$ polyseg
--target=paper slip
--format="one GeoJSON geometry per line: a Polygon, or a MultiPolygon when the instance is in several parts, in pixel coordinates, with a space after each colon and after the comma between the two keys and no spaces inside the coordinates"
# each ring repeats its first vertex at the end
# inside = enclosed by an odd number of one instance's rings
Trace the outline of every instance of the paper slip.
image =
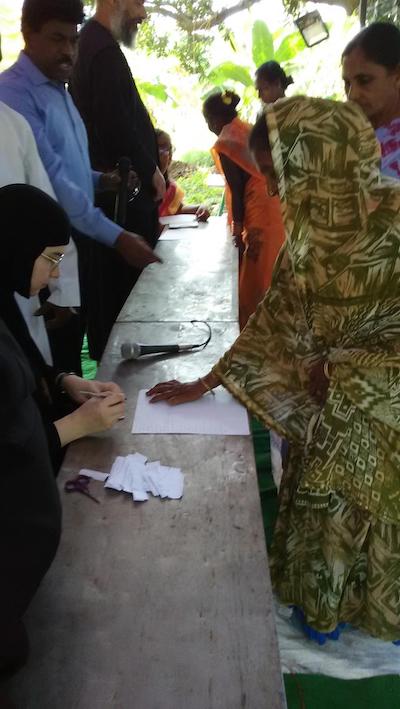
{"type": "Polygon", "coordinates": [[[175,215],[171,215],[163,217],[160,217],[159,221],[161,225],[173,226],[177,227],[184,227],[190,225],[194,223],[198,224],[197,219],[196,221],[195,215],[191,214],[179,214],[175,215]]]}
{"type": "Polygon", "coordinates": [[[158,461],[146,463],[147,458],[139,453],[135,453],[124,457],[118,456],[115,460],[105,487],[111,489],[132,494],[133,500],[137,502],[147,501],[149,497],[148,493],[162,498],[179,499],[183,496],[184,477],[180,469],[164,466],[158,461]]]}
{"type": "Polygon", "coordinates": [[[132,492],[134,479],[136,473],[140,473],[147,459],[146,457],[139,453],[135,453],[125,457],[118,456],[115,460],[106,483],[105,482],[105,487],[120,491],[132,492]]]}
{"type": "Polygon", "coordinates": [[[108,473],[104,473],[97,471],[96,471],[89,469],[82,469],[79,471],[79,475],[84,475],[98,481],[105,482],[107,479],[109,475],[108,473]]]}
{"type": "Polygon", "coordinates": [[[147,491],[160,496],[161,498],[180,499],[183,494],[184,477],[180,469],[160,465],[158,462],[145,465],[147,481],[147,491]]]}
{"type": "Polygon", "coordinates": [[[131,433],[176,434],[225,435],[250,435],[247,412],[245,408],[235,401],[231,395],[224,389],[216,389],[215,396],[207,395],[196,401],[176,406],[171,406],[165,402],[151,404],[145,390],[141,390],[139,394],[131,433]]]}

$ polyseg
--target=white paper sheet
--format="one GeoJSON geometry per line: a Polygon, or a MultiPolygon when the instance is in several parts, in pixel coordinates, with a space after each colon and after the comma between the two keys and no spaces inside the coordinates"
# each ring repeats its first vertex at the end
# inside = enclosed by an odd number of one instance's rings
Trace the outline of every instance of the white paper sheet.
{"type": "Polygon", "coordinates": [[[163,433],[213,435],[249,435],[249,425],[246,411],[225,389],[217,389],[214,396],[208,394],[196,401],[177,406],[171,406],[164,402],[151,405],[144,389],[140,391],[133,422],[132,433],[163,433]]]}
{"type": "Polygon", "coordinates": [[[198,224],[197,219],[196,221],[195,215],[191,214],[176,214],[178,215],[173,215],[162,217],[160,217],[159,221],[161,225],[165,225],[177,227],[184,227],[188,225],[193,223],[198,224]]]}
{"type": "Polygon", "coordinates": [[[190,238],[194,231],[195,234],[195,228],[181,227],[180,228],[168,229],[170,228],[165,229],[160,236],[159,241],[183,241],[190,238]]]}
{"type": "Polygon", "coordinates": [[[97,471],[89,469],[82,469],[79,471],[79,475],[84,475],[98,481],[105,482],[107,479],[109,475],[108,473],[104,473],[97,471]]]}

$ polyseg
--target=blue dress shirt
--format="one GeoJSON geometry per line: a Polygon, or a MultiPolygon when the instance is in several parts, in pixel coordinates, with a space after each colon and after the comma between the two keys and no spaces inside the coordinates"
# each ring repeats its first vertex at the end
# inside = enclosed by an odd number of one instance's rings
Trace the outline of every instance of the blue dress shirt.
{"type": "Polygon", "coordinates": [[[108,246],[113,246],[122,229],[94,206],[94,192],[100,173],[92,171],[89,160],[88,145],[86,130],[80,115],[63,83],[50,80],[36,66],[25,53],[22,51],[16,63],[0,75],[0,100],[24,116],[32,128],[40,155],[51,182],[58,201],[67,213],[74,228],[78,231],[108,246]]]}

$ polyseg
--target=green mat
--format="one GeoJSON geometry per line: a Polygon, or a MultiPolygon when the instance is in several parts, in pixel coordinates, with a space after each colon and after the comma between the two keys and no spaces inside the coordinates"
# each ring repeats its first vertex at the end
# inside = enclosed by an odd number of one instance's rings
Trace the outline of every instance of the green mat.
{"type": "MultiPolygon", "coordinates": [[[[388,676],[376,677],[360,680],[342,680],[330,677],[319,675],[294,674],[284,676],[288,709],[400,709],[400,676],[388,676]]],[[[267,547],[271,544],[278,508],[277,491],[272,477],[269,444],[269,435],[257,421],[251,420],[251,428],[255,453],[258,480],[267,547]]]]}
{"type": "Polygon", "coordinates": [[[284,676],[288,709],[400,709],[400,678],[396,676],[386,676],[357,680],[342,680],[319,675],[308,675],[298,674],[284,676]]]}
{"type": "Polygon", "coordinates": [[[89,355],[88,344],[86,335],[85,335],[82,349],[81,354],[81,360],[83,376],[86,379],[93,379],[96,377],[97,369],[97,362],[91,360],[89,355]]]}

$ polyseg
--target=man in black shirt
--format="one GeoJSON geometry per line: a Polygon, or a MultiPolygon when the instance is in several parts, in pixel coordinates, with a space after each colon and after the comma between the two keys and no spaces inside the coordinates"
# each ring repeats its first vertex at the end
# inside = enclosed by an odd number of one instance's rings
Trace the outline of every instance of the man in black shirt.
{"type": "MultiPolygon", "coordinates": [[[[118,43],[133,47],[138,26],[146,16],[143,0],[121,0],[115,3],[108,0],[98,0],[95,16],[84,26],[80,35],[78,55],[70,85],[70,90],[86,125],[92,166],[95,170],[114,169],[120,158],[125,156],[129,158],[142,183],[138,196],[128,203],[126,228],[142,235],[153,248],[159,236],[157,201],[163,198],[166,184],[158,166],[158,152],[156,136],[148,113],[140,97],[126,59],[118,43]]],[[[100,359],[113,324],[140,273],[126,267],[120,256],[96,243],[92,245],[91,282],[89,346],[92,358],[100,359]]],[[[101,194],[97,202],[109,217],[113,217],[116,198],[109,194],[101,194]]]]}

